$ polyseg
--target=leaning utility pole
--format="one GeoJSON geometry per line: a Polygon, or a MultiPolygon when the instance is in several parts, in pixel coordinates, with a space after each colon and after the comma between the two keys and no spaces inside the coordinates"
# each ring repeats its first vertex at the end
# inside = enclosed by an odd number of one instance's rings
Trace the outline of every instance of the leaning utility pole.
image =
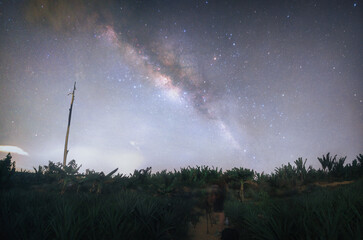
{"type": "Polygon", "coordinates": [[[69,95],[71,94],[72,96],[71,103],[69,111],[69,115],[68,122],[67,131],[65,141],[64,155],[63,162],[63,169],[66,165],[66,163],[67,155],[69,150],[68,149],[68,140],[70,127],[72,111],[74,99],[74,96],[76,88],[76,83],[75,81],[73,92],[68,94],[69,95]]]}

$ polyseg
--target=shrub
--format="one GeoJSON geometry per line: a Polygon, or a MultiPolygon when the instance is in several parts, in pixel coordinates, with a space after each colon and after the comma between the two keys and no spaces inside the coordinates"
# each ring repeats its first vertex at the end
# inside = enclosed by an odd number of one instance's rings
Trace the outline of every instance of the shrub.
{"type": "Polygon", "coordinates": [[[8,153],[6,157],[4,159],[0,160],[0,189],[6,188],[9,187],[10,183],[10,179],[11,177],[15,172],[15,162],[12,162],[12,157],[10,153],[8,153]]]}

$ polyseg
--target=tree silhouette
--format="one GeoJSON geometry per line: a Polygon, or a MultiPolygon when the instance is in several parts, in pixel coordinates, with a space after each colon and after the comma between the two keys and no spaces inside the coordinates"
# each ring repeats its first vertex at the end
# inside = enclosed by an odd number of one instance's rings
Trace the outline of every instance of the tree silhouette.
{"type": "Polygon", "coordinates": [[[0,187],[1,189],[6,187],[9,186],[11,176],[15,173],[15,162],[12,162],[12,157],[10,153],[8,153],[6,157],[4,159],[0,160],[0,187]]]}

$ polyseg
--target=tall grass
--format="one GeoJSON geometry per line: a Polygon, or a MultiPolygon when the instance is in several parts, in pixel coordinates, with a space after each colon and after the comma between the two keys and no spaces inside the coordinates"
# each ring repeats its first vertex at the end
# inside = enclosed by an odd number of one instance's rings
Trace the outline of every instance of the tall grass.
{"type": "Polygon", "coordinates": [[[128,192],[122,192],[110,195],[79,194],[63,195],[53,193],[12,190],[3,193],[0,197],[0,239],[7,239],[124,239],[177,239],[183,237],[187,232],[189,217],[192,207],[191,202],[172,199],[156,198],[138,193],[128,192]]]}
{"type": "Polygon", "coordinates": [[[363,155],[359,155],[351,164],[344,165],[345,157],[337,161],[328,154],[321,159],[323,169],[314,170],[311,166],[306,168],[306,162],[301,157],[295,161],[295,165],[283,165],[270,174],[259,174],[250,169],[234,168],[224,172],[220,169],[206,166],[182,168],[173,172],[164,171],[152,173],[150,168],[136,170],[128,176],[120,174],[114,175],[117,169],[107,174],[87,169],[85,174],[78,173],[79,168],[75,161],[71,161],[64,170],[60,163],[49,162],[48,166],[35,168],[35,173],[25,172],[15,172],[15,163],[11,161],[11,155],[0,161],[0,239],[180,239],[186,236],[189,222],[196,223],[201,213],[198,209],[204,209],[208,186],[218,183],[225,183],[229,189],[228,200],[225,211],[234,226],[238,228],[245,239],[362,239],[363,187],[362,181],[363,155]],[[357,179],[355,184],[337,189],[319,189],[314,182],[319,181],[352,180],[357,179]],[[245,191],[246,198],[253,202],[239,202],[235,200],[241,195],[241,191],[245,191]]]}
{"type": "Polygon", "coordinates": [[[240,230],[245,239],[349,239],[362,239],[363,227],[362,221],[363,213],[363,181],[361,180],[354,184],[336,189],[322,189],[310,194],[306,194],[286,199],[280,199],[258,202],[227,202],[225,208],[226,214],[234,225],[240,230]]]}

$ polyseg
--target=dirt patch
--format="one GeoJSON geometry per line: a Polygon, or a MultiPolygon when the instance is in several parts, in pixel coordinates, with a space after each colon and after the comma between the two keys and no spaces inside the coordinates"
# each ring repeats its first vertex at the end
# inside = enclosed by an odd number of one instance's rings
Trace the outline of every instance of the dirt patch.
{"type": "Polygon", "coordinates": [[[200,217],[198,222],[195,227],[191,226],[190,226],[188,235],[188,239],[193,240],[217,240],[221,239],[220,234],[219,236],[218,225],[215,223],[211,224],[209,220],[208,221],[208,233],[207,230],[207,219],[206,215],[204,215],[200,217]]]}
{"type": "Polygon", "coordinates": [[[189,233],[189,238],[187,239],[194,240],[218,240],[221,238],[219,237],[221,236],[217,235],[218,231],[217,224],[212,224],[212,226],[208,220],[208,234],[207,231],[207,220],[206,216],[203,216],[199,218],[199,222],[196,224],[195,229],[192,225],[190,228],[189,233]]]}
{"type": "Polygon", "coordinates": [[[318,182],[314,183],[315,185],[323,187],[334,187],[336,186],[350,184],[354,182],[355,181],[344,181],[340,182],[318,182]]]}

